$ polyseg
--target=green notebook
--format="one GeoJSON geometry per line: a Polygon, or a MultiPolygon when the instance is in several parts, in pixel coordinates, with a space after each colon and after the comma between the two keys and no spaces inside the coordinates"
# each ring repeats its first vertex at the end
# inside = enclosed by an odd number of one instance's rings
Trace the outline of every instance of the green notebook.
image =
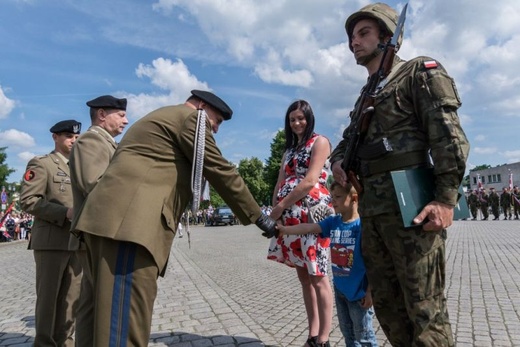
{"type": "MultiPolygon", "coordinates": [[[[430,202],[434,199],[434,183],[433,168],[416,168],[418,169],[401,170],[391,172],[392,179],[400,208],[404,226],[407,227],[418,226],[412,222],[414,217],[430,202]]],[[[459,193],[461,197],[454,209],[454,220],[470,218],[469,210],[462,187],[463,186],[459,186],[459,193]]]]}

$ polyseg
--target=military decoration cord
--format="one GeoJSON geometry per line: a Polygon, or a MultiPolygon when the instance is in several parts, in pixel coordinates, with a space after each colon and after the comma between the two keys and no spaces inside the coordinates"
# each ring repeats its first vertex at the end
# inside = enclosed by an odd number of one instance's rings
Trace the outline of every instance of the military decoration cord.
{"type": "Polygon", "coordinates": [[[205,146],[206,117],[207,116],[205,111],[201,109],[198,109],[197,123],[195,135],[193,159],[192,165],[191,188],[193,196],[192,206],[191,207],[193,215],[198,211],[200,204],[202,189],[202,176],[204,156],[205,146]]]}

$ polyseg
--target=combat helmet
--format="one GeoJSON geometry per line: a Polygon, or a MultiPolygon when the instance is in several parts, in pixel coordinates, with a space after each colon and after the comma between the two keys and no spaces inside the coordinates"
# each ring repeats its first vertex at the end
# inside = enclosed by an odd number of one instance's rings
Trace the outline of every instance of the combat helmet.
{"type": "MultiPolygon", "coordinates": [[[[392,8],[386,4],[380,2],[365,6],[358,11],[350,15],[347,19],[345,25],[345,29],[347,33],[349,41],[349,47],[351,51],[353,51],[351,38],[355,26],[358,21],[362,19],[374,19],[378,21],[379,25],[391,35],[395,32],[398,20],[398,13],[392,8]]],[[[403,34],[401,33],[398,41],[398,45],[401,46],[403,34]]]]}

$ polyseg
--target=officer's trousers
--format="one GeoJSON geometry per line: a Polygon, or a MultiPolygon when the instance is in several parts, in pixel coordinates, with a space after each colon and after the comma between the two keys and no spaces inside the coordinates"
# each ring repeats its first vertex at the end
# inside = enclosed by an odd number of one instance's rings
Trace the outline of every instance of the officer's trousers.
{"type": "Polygon", "coordinates": [[[157,292],[157,280],[159,272],[152,256],[145,248],[135,243],[120,241],[85,233],[84,235],[92,278],[94,301],[94,346],[107,346],[111,347],[120,346],[147,346],[150,335],[153,307],[157,292]]]}

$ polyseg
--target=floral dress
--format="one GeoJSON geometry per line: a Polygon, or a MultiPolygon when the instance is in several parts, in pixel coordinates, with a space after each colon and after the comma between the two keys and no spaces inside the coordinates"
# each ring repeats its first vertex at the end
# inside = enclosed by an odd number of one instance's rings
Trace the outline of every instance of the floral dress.
{"type": "MultiPolygon", "coordinates": [[[[285,235],[271,239],[267,258],[293,267],[298,266],[307,268],[309,275],[326,276],[328,267],[330,238],[322,238],[317,234],[309,234],[307,235],[285,235]]],[[[277,195],[278,202],[284,199],[298,184],[305,176],[309,167],[312,149],[318,135],[314,134],[305,145],[287,150],[284,165],[286,179],[279,188],[277,195]]],[[[330,194],[326,187],[329,172],[327,163],[322,170],[318,181],[305,198],[297,202],[281,214],[284,225],[294,225],[308,222],[308,207],[320,204],[330,205],[331,199],[330,194]]]]}

